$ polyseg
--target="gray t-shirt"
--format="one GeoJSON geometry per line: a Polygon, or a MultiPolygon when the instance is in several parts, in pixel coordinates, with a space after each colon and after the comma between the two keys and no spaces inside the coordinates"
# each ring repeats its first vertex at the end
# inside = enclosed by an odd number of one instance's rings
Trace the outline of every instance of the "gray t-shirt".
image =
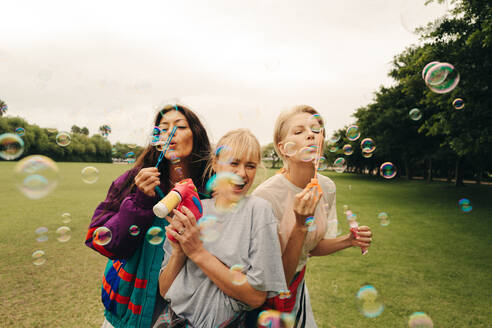
{"type": "MultiPolygon", "coordinates": [[[[210,241],[206,238],[203,246],[229,268],[236,265],[242,266],[242,271],[247,277],[248,283],[257,290],[269,292],[267,297],[275,296],[279,291],[287,290],[281,258],[280,245],[277,232],[277,222],[270,204],[261,198],[253,196],[247,196],[233,211],[225,213],[215,209],[214,199],[202,200],[204,215],[213,216],[218,219],[212,228],[220,235],[217,239],[210,241]]],[[[183,267],[164,298],[170,302],[171,307],[176,314],[190,321],[194,327],[215,327],[229,319],[240,311],[249,310],[249,306],[228,296],[213,283],[193,261],[187,259],[183,267]]],[[[166,267],[172,252],[172,247],[167,239],[163,245],[165,253],[162,267],[166,267]]]]}

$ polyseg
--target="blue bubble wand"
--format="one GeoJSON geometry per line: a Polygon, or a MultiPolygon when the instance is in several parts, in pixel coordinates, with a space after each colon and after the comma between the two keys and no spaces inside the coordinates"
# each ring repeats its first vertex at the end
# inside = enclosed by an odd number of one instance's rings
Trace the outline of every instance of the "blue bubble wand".
{"type": "Polygon", "coordinates": [[[155,167],[157,168],[164,157],[164,156],[166,152],[169,147],[171,141],[177,128],[177,126],[174,126],[171,132],[171,133],[165,143],[163,149],[160,154],[155,167]]]}

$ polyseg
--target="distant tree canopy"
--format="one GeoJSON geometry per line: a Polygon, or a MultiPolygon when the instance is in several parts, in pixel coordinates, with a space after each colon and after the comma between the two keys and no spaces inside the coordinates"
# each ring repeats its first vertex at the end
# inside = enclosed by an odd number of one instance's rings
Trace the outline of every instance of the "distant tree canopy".
{"type": "MultiPolygon", "coordinates": [[[[485,172],[489,175],[492,169],[492,75],[492,6],[490,1],[461,0],[452,2],[456,5],[451,15],[419,29],[423,44],[411,46],[394,58],[389,74],[396,82],[395,86],[381,88],[374,94],[373,102],[356,110],[354,116],[361,132],[361,138],[352,144],[355,153],[346,157],[350,171],[359,172],[371,172],[383,162],[390,161],[396,165],[400,174],[410,179],[415,175],[422,175],[430,182],[434,176],[445,177],[449,180],[454,176],[458,185],[463,185],[463,178],[472,178],[480,182],[485,172]],[[430,61],[449,62],[459,71],[461,79],[457,87],[449,93],[437,94],[427,88],[421,76],[422,69],[430,61]],[[371,158],[361,157],[360,141],[366,137],[373,138],[377,147],[371,158]],[[419,108],[423,117],[415,122],[409,118],[409,111],[414,108],[419,108]],[[465,103],[465,109],[457,110],[452,105],[454,98],[462,98],[465,103]]],[[[331,163],[337,156],[343,156],[342,146],[351,142],[345,136],[345,127],[334,134],[342,138],[337,143],[339,150],[332,153],[327,151],[326,155],[331,163]]]]}
{"type": "Polygon", "coordinates": [[[58,132],[54,129],[41,128],[38,126],[27,123],[24,119],[17,117],[0,117],[0,134],[7,133],[15,133],[15,129],[20,127],[24,128],[25,133],[22,137],[24,144],[24,152],[21,158],[29,155],[40,154],[47,156],[56,161],[77,162],[112,162],[112,158],[126,158],[126,154],[132,150],[137,158],[143,148],[138,146],[130,148],[128,145],[118,143],[113,148],[108,140],[98,134],[88,137],[89,132],[86,127],[80,128],[75,125],[72,126],[71,143],[65,147],[59,146],[56,142],[56,136],[58,132]]]}

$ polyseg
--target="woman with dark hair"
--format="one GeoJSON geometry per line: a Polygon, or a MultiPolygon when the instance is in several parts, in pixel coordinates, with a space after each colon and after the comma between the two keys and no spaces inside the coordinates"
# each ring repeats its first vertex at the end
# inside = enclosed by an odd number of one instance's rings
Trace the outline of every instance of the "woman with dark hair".
{"type": "Polygon", "coordinates": [[[160,128],[162,140],[167,140],[174,130],[168,150],[157,168],[155,167],[161,152],[153,146],[149,145],[138,158],[133,168],[126,172],[112,183],[106,198],[96,209],[89,227],[85,243],[89,247],[109,258],[104,274],[102,288],[102,300],[105,307],[105,321],[102,327],[151,327],[164,304],[158,292],[158,276],[164,254],[162,243],[148,242],[144,239],[149,229],[163,235],[167,221],[154,216],[152,207],[180,181],[191,177],[201,197],[207,197],[202,193],[205,189],[205,173],[210,151],[210,144],[206,131],[197,116],[187,107],[180,105],[165,106],[157,115],[154,124],[160,128]],[[164,194],[156,195],[156,186],[158,190],[164,194]],[[97,237],[104,234],[103,239],[97,237]]]}

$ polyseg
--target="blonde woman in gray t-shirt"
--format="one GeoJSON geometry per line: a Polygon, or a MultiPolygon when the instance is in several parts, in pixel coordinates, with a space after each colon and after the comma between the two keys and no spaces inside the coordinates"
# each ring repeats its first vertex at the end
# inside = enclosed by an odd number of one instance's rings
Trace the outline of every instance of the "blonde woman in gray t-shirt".
{"type": "Polygon", "coordinates": [[[272,205],[278,222],[278,229],[280,238],[284,271],[292,297],[273,301],[269,300],[268,305],[283,312],[290,312],[296,319],[295,327],[307,327],[312,328],[316,326],[304,277],[308,256],[324,256],[349,247],[369,247],[372,240],[372,233],[369,227],[365,226],[358,227],[357,239],[351,234],[334,238],[332,228],[337,226],[330,224],[337,219],[336,208],[335,185],[331,179],[320,174],[315,174],[322,192],[318,193],[316,188],[310,186],[311,179],[315,176],[314,158],[309,156],[312,150],[324,140],[323,121],[318,112],[310,106],[302,105],[281,113],[277,119],[274,131],[274,144],[276,151],[282,159],[284,166],[280,173],[273,176],[257,187],[252,194],[265,199],[272,205]],[[309,217],[312,230],[307,228],[306,221],[309,217]]]}
{"type": "Polygon", "coordinates": [[[255,177],[256,171],[261,159],[260,146],[257,140],[249,130],[241,129],[229,132],[219,140],[217,149],[212,156],[211,165],[217,177],[221,176],[225,179],[217,179],[215,184],[223,186],[215,190],[213,198],[202,201],[204,218],[210,220],[201,231],[189,209],[184,208],[182,213],[175,210],[173,218],[167,218],[170,223],[165,230],[176,239],[177,244],[167,239],[164,244],[165,253],[159,280],[159,288],[161,296],[169,303],[153,327],[243,327],[245,311],[261,306],[267,298],[287,289],[281,258],[277,229],[277,221],[270,204],[262,198],[246,195],[255,177]]]}

